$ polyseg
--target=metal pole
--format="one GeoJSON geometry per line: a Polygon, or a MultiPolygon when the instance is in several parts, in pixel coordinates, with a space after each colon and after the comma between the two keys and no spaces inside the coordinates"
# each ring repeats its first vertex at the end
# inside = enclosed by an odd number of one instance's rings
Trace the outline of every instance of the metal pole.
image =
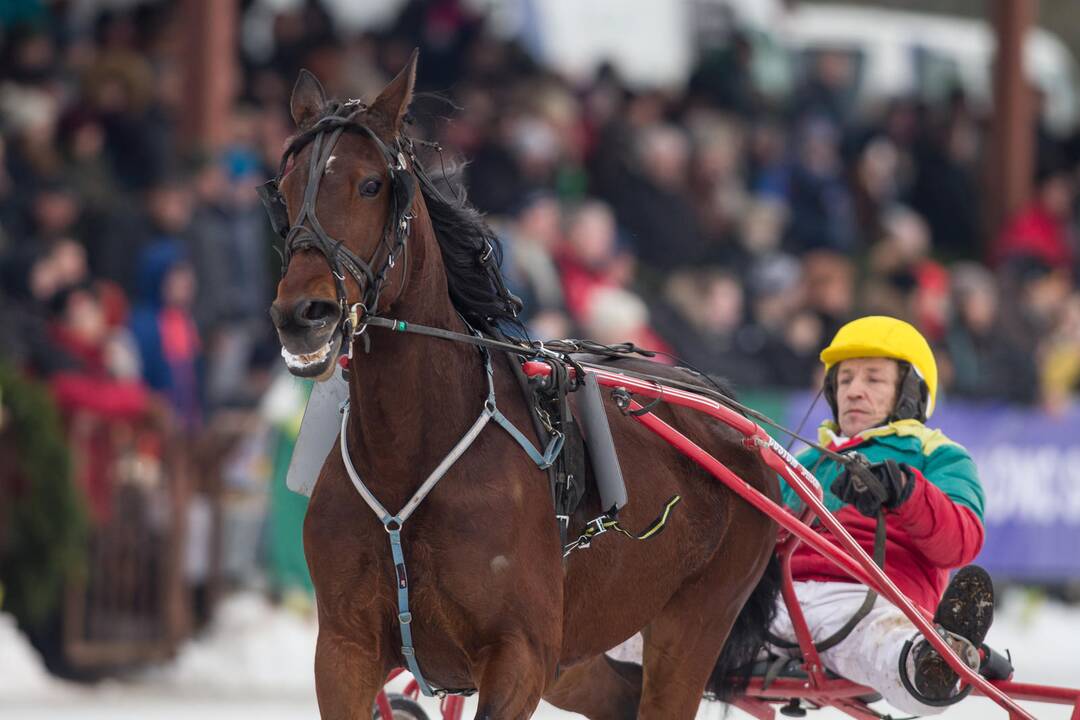
{"type": "Polygon", "coordinates": [[[1037,0],[995,0],[993,16],[997,46],[993,68],[994,109],[992,126],[993,170],[991,178],[991,226],[996,232],[1028,199],[1032,188],[1035,111],[1033,93],[1025,75],[1023,55],[1024,40],[1037,14],[1037,0]]]}
{"type": "Polygon", "coordinates": [[[237,56],[237,21],[238,9],[236,0],[185,0],[182,9],[185,40],[184,69],[184,83],[187,110],[182,120],[183,142],[187,148],[212,150],[221,146],[228,139],[229,121],[238,81],[237,56]]]}

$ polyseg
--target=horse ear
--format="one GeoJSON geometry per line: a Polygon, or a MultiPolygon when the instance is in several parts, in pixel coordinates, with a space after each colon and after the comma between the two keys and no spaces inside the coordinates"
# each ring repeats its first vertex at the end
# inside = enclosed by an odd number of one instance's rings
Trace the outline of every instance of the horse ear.
{"type": "Polygon", "coordinates": [[[407,64],[399,73],[382,91],[372,104],[370,110],[383,118],[389,123],[392,134],[396,135],[400,130],[403,119],[412,100],[415,83],[418,54],[418,49],[414,49],[407,64]]]}
{"type": "Polygon", "coordinates": [[[301,69],[292,93],[290,104],[291,115],[297,127],[301,128],[316,116],[326,101],[325,92],[320,82],[312,73],[305,69],[301,69]]]}

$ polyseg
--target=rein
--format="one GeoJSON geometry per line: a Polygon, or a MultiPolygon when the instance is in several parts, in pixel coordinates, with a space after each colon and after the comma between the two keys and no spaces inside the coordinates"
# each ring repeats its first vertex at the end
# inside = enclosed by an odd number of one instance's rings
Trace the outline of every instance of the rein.
{"type": "MultiPolygon", "coordinates": [[[[480,415],[396,515],[390,513],[367,487],[352,463],[347,440],[349,401],[343,403],[339,448],[350,481],[388,533],[395,573],[402,654],[423,695],[470,694],[468,690],[433,689],[420,670],[412,638],[408,580],[401,534],[405,522],[492,420],[504,429],[540,469],[550,468],[562,451],[565,435],[555,430],[541,453],[497,408],[490,349],[502,350],[520,358],[537,357],[574,368],[579,379],[585,378],[585,367],[603,367],[575,360],[570,353],[581,352],[620,355],[632,354],[653,355],[632,345],[605,346],[587,341],[558,341],[553,343],[515,342],[485,338],[475,330],[468,334],[377,316],[382,286],[400,254],[408,262],[406,246],[414,217],[412,211],[418,177],[424,192],[438,192],[416,160],[412,142],[403,134],[395,138],[392,149],[370,128],[356,118],[368,108],[357,100],[334,105],[328,114],[294,139],[281,158],[277,176],[257,188],[274,230],[284,241],[282,275],[295,253],[313,249],[323,255],[334,277],[339,316],[332,335],[340,332],[346,358],[351,358],[354,341],[362,338],[367,348],[369,326],[475,345],[482,350],[488,393],[480,415]],[[318,219],[316,209],[321,179],[342,133],[359,132],[373,140],[386,161],[390,184],[390,207],[378,246],[366,262],[327,232],[318,219]],[[279,186],[292,158],[308,145],[312,145],[304,196],[294,224],[279,186]],[[346,273],[353,278],[362,294],[360,302],[350,304],[345,285],[346,273]],[[385,260],[377,271],[372,269],[381,250],[385,250],[385,260]]],[[[722,393],[691,383],[657,378],[625,369],[619,372],[666,387],[698,393],[795,437],[854,469],[860,467],[847,458],[810,442],[722,393]]],[[[515,319],[521,303],[503,285],[493,245],[484,238],[475,260],[485,273],[500,301],[515,319]]],[[[636,536],[620,527],[613,517],[602,516],[564,552],[587,546],[595,536],[611,529],[643,541],[660,530],[678,498],[674,497],[654,524],[636,536]]],[[[496,321],[491,317],[480,318],[491,329],[496,321]]]]}
{"type": "MultiPolygon", "coordinates": [[[[491,384],[490,349],[502,350],[523,357],[542,356],[550,361],[563,362],[574,366],[578,373],[583,373],[583,367],[600,368],[598,364],[572,359],[569,352],[595,352],[621,355],[638,354],[649,356],[655,354],[627,343],[619,346],[605,346],[589,341],[558,341],[546,344],[542,343],[519,344],[486,338],[478,333],[470,335],[378,316],[366,315],[358,320],[358,332],[362,333],[368,327],[378,327],[396,332],[409,333],[479,346],[484,353],[491,384]]],[[[620,368],[618,372],[659,385],[697,393],[711,398],[733,409],[749,415],[822,451],[819,462],[828,456],[847,466],[849,471],[863,477],[868,474],[865,464],[859,456],[842,455],[809,441],[721,392],[674,380],[656,377],[620,368]]],[[[575,549],[587,547],[595,536],[608,530],[615,530],[632,539],[644,540],[662,528],[672,508],[679,500],[677,495],[668,504],[659,518],[641,534],[635,535],[622,528],[615,519],[602,516],[591,522],[583,534],[564,548],[564,557],[575,549]]],[[[879,595],[872,589],[868,588],[862,604],[840,629],[814,646],[819,653],[841,643],[871,611],[879,595]]],[[[886,545],[886,526],[884,512],[879,512],[876,522],[873,562],[880,568],[884,568],[886,545]]],[[[419,501],[434,484],[430,477],[405,507],[411,511],[419,501]]],[[[790,643],[766,631],[769,641],[780,648],[799,648],[798,643],[790,643]]],[[[483,413],[465,439],[474,436],[486,421],[483,413]]],[[[346,466],[358,490],[362,487],[346,456],[346,466]]],[[[388,518],[384,509],[368,502],[376,513],[388,518]]],[[[342,449],[345,454],[345,423],[343,419],[342,430],[342,449]]],[[[399,589],[404,570],[403,566],[399,566],[399,589]]],[[[658,399],[638,412],[648,412],[658,399]]],[[[494,401],[493,387],[489,395],[489,403],[494,401]]],[[[455,457],[460,443],[448,457],[455,457]]],[[[387,524],[388,532],[394,533],[387,524]]]]}
{"type": "MultiPolygon", "coordinates": [[[[540,356],[568,363],[572,366],[600,368],[600,364],[571,358],[569,353],[578,352],[618,355],[636,354],[651,358],[656,353],[628,344],[613,346],[600,345],[591,341],[566,340],[549,342],[515,343],[452,331],[369,314],[359,315],[355,305],[350,312],[360,334],[369,326],[400,332],[409,333],[500,350],[522,356],[540,356]]],[[[704,386],[672,379],[656,377],[648,374],[620,368],[618,372],[637,379],[647,380],[656,384],[703,395],[757,420],[819,451],[824,455],[855,470],[859,465],[851,457],[836,452],[791,430],[724,393],[704,386]]],[[[707,380],[708,376],[701,374],[707,380]]]]}

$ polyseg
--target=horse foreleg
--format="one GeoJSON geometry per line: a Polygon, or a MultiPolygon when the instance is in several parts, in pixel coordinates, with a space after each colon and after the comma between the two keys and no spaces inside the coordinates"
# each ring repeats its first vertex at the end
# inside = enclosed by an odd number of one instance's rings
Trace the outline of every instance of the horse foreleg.
{"type": "MultiPolygon", "coordinates": [[[[474,676],[479,678],[479,704],[474,720],[528,720],[538,707],[545,684],[547,663],[535,644],[524,638],[515,638],[506,642],[490,647],[474,670],[474,676]]],[[[553,648],[550,655],[556,654],[553,648]]]]}
{"type": "Polygon", "coordinates": [[[386,674],[373,646],[365,647],[340,635],[320,630],[316,646],[315,665],[316,695],[322,720],[371,720],[375,699],[383,684],[386,674]]]}
{"type": "Polygon", "coordinates": [[[642,684],[642,671],[640,666],[630,663],[615,661],[601,655],[564,669],[554,687],[543,696],[545,700],[561,709],[580,714],[592,720],[633,720],[637,718],[642,684]]]}

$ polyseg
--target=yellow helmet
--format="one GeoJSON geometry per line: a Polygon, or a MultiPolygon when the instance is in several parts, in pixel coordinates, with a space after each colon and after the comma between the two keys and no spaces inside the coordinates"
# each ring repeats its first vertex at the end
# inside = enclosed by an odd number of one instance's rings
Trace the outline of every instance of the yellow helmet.
{"type": "MultiPolygon", "coordinates": [[[[929,417],[934,411],[938,378],[936,362],[928,342],[911,324],[895,318],[886,316],[866,316],[847,323],[837,333],[831,344],[821,352],[820,359],[825,365],[826,373],[839,362],[848,359],[866,357],[886,357],[909,363],[926,386],[926,401],[925,416],[929,417]]],[[[835,398],[829,401],[835,406],[835,398]]]]}

